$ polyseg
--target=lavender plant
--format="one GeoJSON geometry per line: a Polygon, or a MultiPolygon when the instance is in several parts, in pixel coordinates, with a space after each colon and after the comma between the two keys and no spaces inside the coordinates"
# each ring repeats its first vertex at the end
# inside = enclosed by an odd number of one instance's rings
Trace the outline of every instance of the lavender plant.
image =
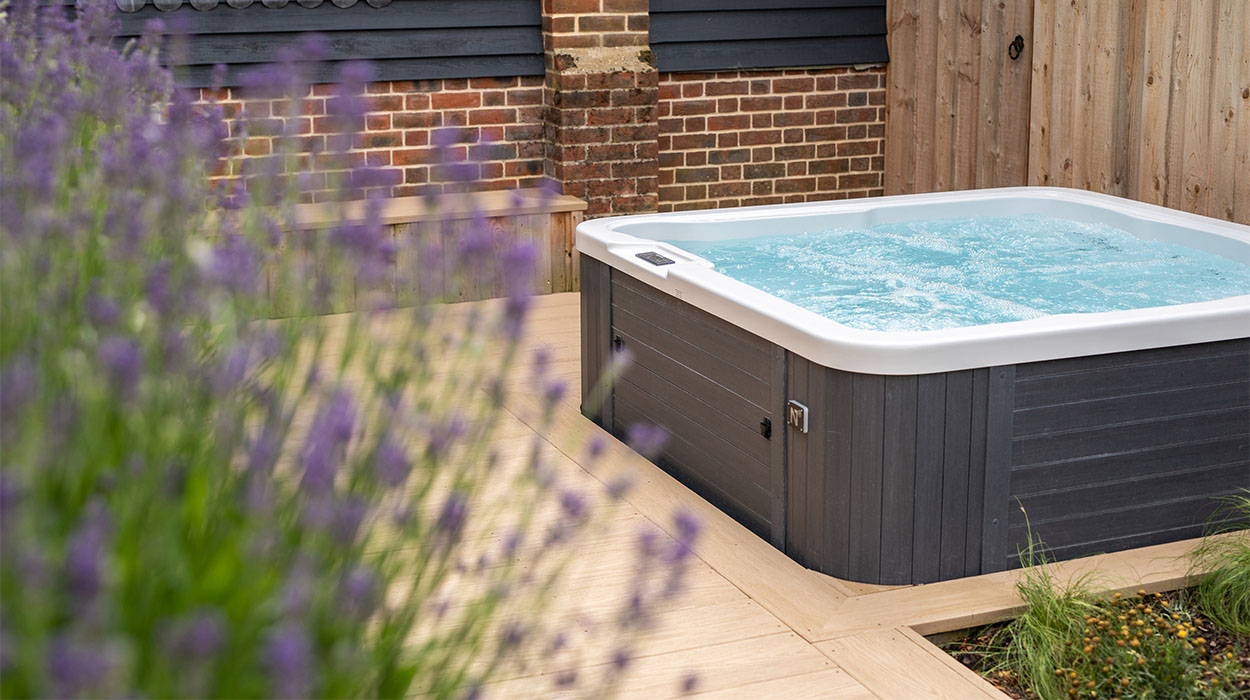
{"type": "MultiPolygon", "coordinates": [[[[318,53],[315,39],[283,55],[283,62],[248,79],[257,96],[282,100],[274,117],[226,120],[220,109],[178,90],[157,60],[159,26],[143,40],[118,51],[107,4],[81,3],[73,18],[23,0],[0,7],[0,492],[0,695],[7,697],[341,697],[376,696],[481,697],[492,680],[523,663],[588,696],[609,694],[629,662],[631,645],[663,603],[678,595],[698,527],[687,515],[677,518],[675,540],[640,534],[636,577],[622,609],[602,620],[604,674],[582,679],[566,665],[571,612],[551,608],[570,556],[622,492],[560,475],[533,433],[508,429],[501,407],[510,375],[532,372],[549,415],[565,390],[540,357],[528,371],[518,367],[535,251],[477,220],[462,239],[422,250],[422,261],[460,276],[497,275],[508,281],[504,300],[472,311],[444,308],[428,297],[412,309],[389,309],[383,279],[396,254],[376,196],[340,208],[337,224],[298,239],[304,255],[282,254],[296,242],[295,206],[309,181],[293,120],[308,89],[297,69],[318,53]],[[243,159],[240,144],[258,132],[284,143],[271,158],[243,159]],[[363,311],[330,320],[313,315],[350,287],[363,311]],[[280,290],[285,318],[268,320],[280,290]],[[215,182],[207,174],[223,171],[239,177],[215,182]]],[[[351,148],[354,125],[363,121],[366,66],[347,63],[331,105],[344,133],[314,157],[332,163],[351,148]]],[[[347,165],[315,177],[335,184],[346,197],[377,192],[386,174],[347,165]]]]}

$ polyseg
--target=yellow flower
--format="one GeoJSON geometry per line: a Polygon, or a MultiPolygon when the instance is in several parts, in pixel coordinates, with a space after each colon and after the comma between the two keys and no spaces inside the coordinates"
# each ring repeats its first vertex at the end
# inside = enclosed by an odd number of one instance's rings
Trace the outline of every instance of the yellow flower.
{"type": "Polygon", "coordinates": [[[1187,629],[1181,628],[1176,633],[1179,638],[1183,638],[1187,637],[1189,633],[1187,629]]]}

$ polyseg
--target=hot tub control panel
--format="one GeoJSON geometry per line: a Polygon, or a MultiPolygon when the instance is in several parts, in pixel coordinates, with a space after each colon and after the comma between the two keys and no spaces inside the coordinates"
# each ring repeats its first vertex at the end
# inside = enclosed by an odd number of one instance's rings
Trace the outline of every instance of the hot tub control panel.
{"type": "Polygon", "coordinates": [[[674,264],[675,260],[672,259],[653,251],[645,251],[647,252],[637,253],[635,256],[655,266],[660,266],[674,264]]]}

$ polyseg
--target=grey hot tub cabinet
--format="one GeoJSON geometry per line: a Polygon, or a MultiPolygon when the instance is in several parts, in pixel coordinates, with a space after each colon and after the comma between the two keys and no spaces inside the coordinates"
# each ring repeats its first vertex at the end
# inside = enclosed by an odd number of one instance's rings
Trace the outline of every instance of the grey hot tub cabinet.
{"type": "Polygon", "coordinates": [[[664,425],[672,436],[657,464],[803,565],[843,579],[880,584],[924,583],[996,571],[1015,566],[1029,527],[1051,555],[1061,559],[1199,536],[1215,511],[1218,497],[1250,486],[1250,339],[1234,340],[925,375],[887,376],[847,372],[820,366],[589,257],[581,255],[583,399],[596,382],[615,345],[631,349],[634,361],[603,406],[583,406],[584,413],[618,436],[638,421],[664,425]],[[786,425],[786,403],[792,400],[808,407],[807,433],[786,425]]]}

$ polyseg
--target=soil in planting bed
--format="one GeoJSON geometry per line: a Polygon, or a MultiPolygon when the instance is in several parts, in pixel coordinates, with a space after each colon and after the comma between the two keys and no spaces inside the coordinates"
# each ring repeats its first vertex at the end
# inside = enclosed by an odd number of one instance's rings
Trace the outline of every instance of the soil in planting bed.
{"type": "MultiPolygon", "coordinates": [[[[980,674],[1005,694],[1017,700],[1038,700],[1038,696],[1025,686],[1014,672],[1001,666],[1001,656],[993,651],[1006,645],[1005,631],[1011,623],[1003,622],[969,630],[953,639],[944,635],[944,640],[938,640],[942,648],[966,666],[980,674]]],[[[1201,645],[1202,659],[1210,663],[1215,659],[1232,657],[1235,663],[1228,663],[1222,668],[1232,670],[1232,697],[1250,698],[1250,638],[1233,634],[1215,625],[1196,612],[1190,621],[1192,628],[1188,636],[1192,639],[1202,639],[1205,643],[1201,645]]],[[[1156,599],[1171,606],[1184,605],[1193,608],[1188,602],[1184,590],[1154,596],[1147,596],[1147,600],[1156,599]]],[[[1213,673],[1206,669],[1203,676],[1212,677],[1213,673]]],[[[1126,697],[1137,697],[1126,693],[1126,697]]]]}

